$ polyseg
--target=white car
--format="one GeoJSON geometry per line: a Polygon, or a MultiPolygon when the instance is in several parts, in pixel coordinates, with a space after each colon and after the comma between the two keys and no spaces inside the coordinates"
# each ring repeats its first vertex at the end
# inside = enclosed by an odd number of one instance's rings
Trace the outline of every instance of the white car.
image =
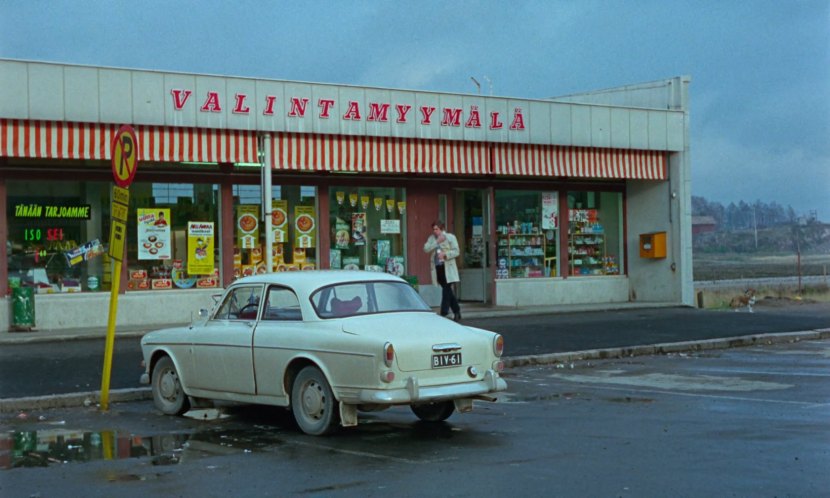
{"type": "Polygon", "coordinates": [[[504,342],[501,334],[466,326],[436,315],[413,288],[401,278],[383,273],[332,270],[285,272],[243,278],[232,283],[210,313],[202,309],[202,323],[146,333],[141,342],[145,368],[141,383],[151,384],[155,405],[165,414],[183,415],[193,403],[207,399],[290,407],[299,429],[308,434],[324,435],[338,426],[357,426],[359,410],[379,410],[395,405],[408,405],[421,420],[445,421],[455,411],[471,411],[474,399],[495,400],[493,394],[508,388],[501,376],[504,342]]]}

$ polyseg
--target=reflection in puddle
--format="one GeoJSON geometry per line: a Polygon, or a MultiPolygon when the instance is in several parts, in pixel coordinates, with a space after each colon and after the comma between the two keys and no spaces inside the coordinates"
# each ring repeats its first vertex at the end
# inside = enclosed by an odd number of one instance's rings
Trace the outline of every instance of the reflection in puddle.
{"type": "Polygon", "coordinates": [[[34,431],[9,432],[0,436],[0,468],[7,469],[22,467],[43,467],[57,463],[82,462],[147,457],[152,457],[151,464],[160,466],[177,464],[185,460],[211,456],[250,452],[282,442],[267,430],[259,429],[234,431],[209,431],[190,434],[168,434],[146,437],[112,431],[86,432],[57,429],[34,431]]]}

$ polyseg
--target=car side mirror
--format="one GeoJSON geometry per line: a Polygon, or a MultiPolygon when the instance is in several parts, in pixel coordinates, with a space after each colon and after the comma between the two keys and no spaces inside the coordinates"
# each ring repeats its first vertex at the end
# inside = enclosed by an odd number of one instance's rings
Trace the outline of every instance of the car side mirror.
{"type": "Polygon", "coordinates": [[[208,317],[209,313],[207,309],[200,309],[198,313],[198,317],[202,320],[206,320],[208,317]]]}

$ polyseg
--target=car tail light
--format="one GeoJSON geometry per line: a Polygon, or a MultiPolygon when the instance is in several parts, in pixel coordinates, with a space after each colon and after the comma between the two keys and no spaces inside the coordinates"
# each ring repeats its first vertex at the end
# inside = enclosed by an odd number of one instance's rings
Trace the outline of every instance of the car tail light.
{"type": "Polygon", "coordinates": [[[504,371],[504,361],[500,360],[493,362],[492,367],[493,370],[500,373],[504,371]]]}
{"type": "Polygon", "coordinates": [[[394,346],[390,343],[386,343],[384,346],[384,362],[387,367],[391,367],[394,360],[395,355],[394,346]]]}
{"type": "Polygon", "coordinates": [[[389,383],[393,382],[395,378],[395,373],[392,371],[387,371],[389,370],[381,372],[380,378],[382,382],[389,383]]]}
{"type": "Polygon", "coordinates": [[[495,338],[493,343],[494,353],[497,357],[501,357],[503,353],[504,349],[504,338],[500,334],[496,334],[495,338]]]}

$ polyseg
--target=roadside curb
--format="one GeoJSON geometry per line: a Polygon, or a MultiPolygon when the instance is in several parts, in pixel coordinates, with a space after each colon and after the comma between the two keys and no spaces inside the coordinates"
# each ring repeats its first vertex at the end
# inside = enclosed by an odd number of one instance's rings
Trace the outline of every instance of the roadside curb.
{"type": "Polygon", "coordinates": [[[700,351],[752,346],[762,344],[764,345],[830,338],[830,329],[816,329],[818,330],[779,333],[759,334],[693,341],[687,341],[649,345],[596,349],[582,351],[511,357],[504,358],[505,367],[509,368],[533,365],[545,365],[595,359],[603,359],[700,351]]]}
{"type": "MultiPolygon", "coordinates": [[[[580,351],[511,357],[504,358],[505,368],[511,368],[535,365],[546,365],[596,359],[606,359],[661,354],[681,353],[783,343],[789,343],[810,340],[830,339],[830,328],[805,331],[748,335],[714,339],[611,348],[596,349],[580,351]]],[[[8,399],[0,399],[0,413],[6,413],[61,408],[68,408],[97,405],[100,400],[100,391],[8,399]]],[[[110,391],[110,402],[126,402],[152,399],[151,389],[147,387],[139,388],[120,389],[110,391]]]]}
{"type": "MultiPolygon", "coordinates": [[[[91,392],[86,392],[7,399],[0,400],[0,413],[4,413],[61,408],[71,408],[85,406],[97,406],[100,402],[100,390],[91,392]]],[[[110,402],[122,402],[152,399],[152,393],[150,388],[130,388],[126,389],[110,390],[110,402]]]]}

